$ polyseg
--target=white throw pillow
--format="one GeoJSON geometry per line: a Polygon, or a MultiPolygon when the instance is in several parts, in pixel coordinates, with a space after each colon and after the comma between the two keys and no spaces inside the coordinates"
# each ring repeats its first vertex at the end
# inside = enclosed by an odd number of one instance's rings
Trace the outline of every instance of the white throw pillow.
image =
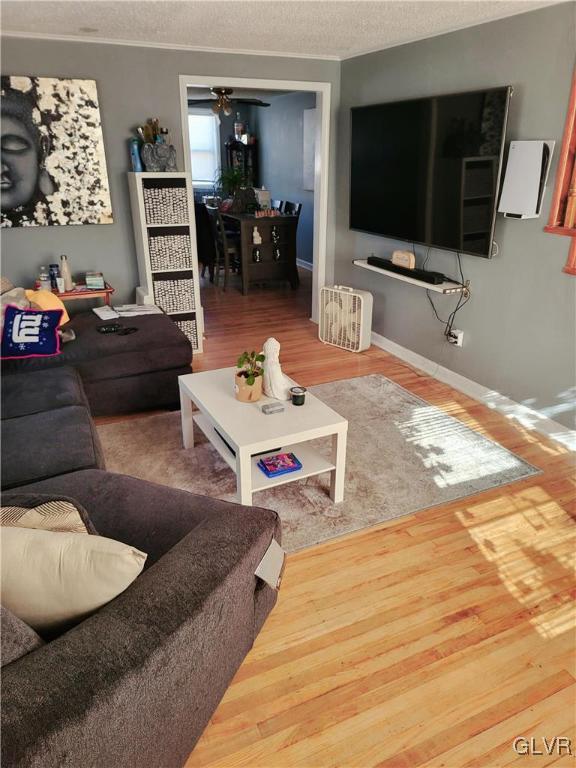
{"type": "Polygon", "coordinates": [[[147,555],[131,546],[103,537],[4,526],[1,530],[1,602],[13,613],[40,633],[54,630],[71,622],[76,622],[107,603],[127,588],[142,571],[147,555]]]}

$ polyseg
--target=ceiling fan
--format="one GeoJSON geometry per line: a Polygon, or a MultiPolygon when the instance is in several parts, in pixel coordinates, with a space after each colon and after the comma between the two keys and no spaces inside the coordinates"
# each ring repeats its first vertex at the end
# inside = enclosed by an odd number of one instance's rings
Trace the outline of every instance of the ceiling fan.
{"type": "Polygon", "coordinates": [[[203,104],[209,103],[213,112],[217,114],[221,111],[227,116],[231,115],[234,110],[234,105],[242,104],[260,107],[269,107],[270,104],[254,98],[230,98],[233,93],[233,89],[229,88],[216,88],[214,87],[209,90],[214,99],[188,99],[188,106],[191,107],[203,104]]]}

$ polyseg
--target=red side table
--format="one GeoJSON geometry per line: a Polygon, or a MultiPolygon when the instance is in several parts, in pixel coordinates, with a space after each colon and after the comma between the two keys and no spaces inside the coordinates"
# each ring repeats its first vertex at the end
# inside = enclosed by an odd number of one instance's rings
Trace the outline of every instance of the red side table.
{"type": "Polygon", "coordinates": [[[83,284],[77,284],[72,291],[56,292],[55,293],[63,302],[82,299],[102,299],[106,305],[110,306],[111,300],[111,296],[114,292],[114,290],[107,282],[104,289],[89,289],[83,284]]]}

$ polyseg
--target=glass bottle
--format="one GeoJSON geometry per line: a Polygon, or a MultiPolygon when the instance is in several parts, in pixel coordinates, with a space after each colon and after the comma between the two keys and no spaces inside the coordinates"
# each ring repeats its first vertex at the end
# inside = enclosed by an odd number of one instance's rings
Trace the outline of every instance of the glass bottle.
{"type": "Polygon", "coordinates": [[[58,263],[54,264],[50,264],[49,269],[50,282],[51,286],[51,290],[56,291],[58,290],[58,285],[57,280],[60,276],[60,269],[58,263]]]}

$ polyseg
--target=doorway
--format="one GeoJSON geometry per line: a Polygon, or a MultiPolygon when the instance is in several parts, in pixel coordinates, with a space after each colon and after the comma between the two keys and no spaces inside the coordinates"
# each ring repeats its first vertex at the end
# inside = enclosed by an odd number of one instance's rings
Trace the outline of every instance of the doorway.
{"type": "MultiPolygon", "coordinates": [[[[318,309],[320,288],[325,285],[326,264],[328,201],[328,156],[330,141],[330,112],[331,84],[326,82],[316,82],[273,80],[252,78],[234,78],[212,77],[204,75],[180,75],[181,112],[185,162],[185,169],[194,178],[190,152],[189,89],[200,89],[209,95],[209,89],[217,87],[269,92],[307,93],[315,97],[315,113],[307,115],[308,129],[314,136],[315,150],[309,174],[313,177],[313,222],[311,237],[312,283],[310,317],[314,322],[318,322],[318,309]]],[[[196,240],[192,247],[197,249],[196,240]]],[[[223,151],[221,145],[217,152],[223,151]]]]}

